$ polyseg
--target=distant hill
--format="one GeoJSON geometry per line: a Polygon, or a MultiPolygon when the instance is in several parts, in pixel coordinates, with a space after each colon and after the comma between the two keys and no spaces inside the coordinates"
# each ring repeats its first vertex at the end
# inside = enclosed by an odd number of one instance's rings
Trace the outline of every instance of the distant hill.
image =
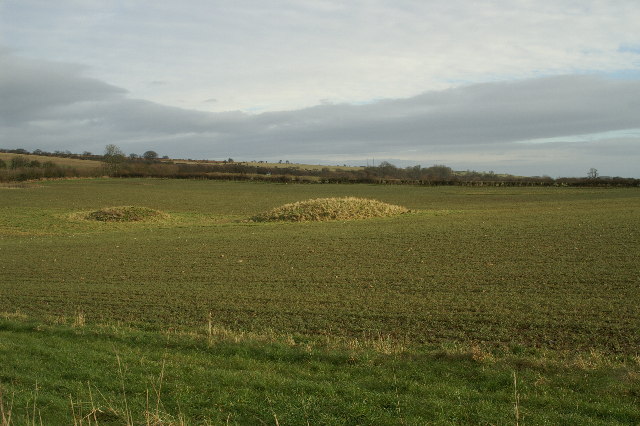
{"type": "Polygon", "coordinates": [[[19,156],[24,157],[30,161],[38,161],[42,163],[51,162],[57,166],[81,169],[96,169],[102,167],[102,162],[97,160],[93,160],[55,156],[51,155],[51,156],[27,154],[5,153],[0,152],[0,158],[9,164],[12,158],[19,156]]]}

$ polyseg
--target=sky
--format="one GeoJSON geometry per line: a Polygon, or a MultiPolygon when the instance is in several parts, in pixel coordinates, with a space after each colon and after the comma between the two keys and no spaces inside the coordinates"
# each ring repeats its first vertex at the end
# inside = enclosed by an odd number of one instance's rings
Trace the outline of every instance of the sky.
{"type": "Polygon", "coordinates": [[[365,0],[184,0],[179,2],[155,0],[0,0],[0,147],[102,153],[107,144],[116,144],[126,153],[141,154],[149,149],[174,158],[256,160],[361,165],[387,160],[399,166],[445,164],[456,170],[474,170],[534,176],[585,176],[591,167],[608,176],[640,177],[640,3],[636,0],[365,0]]]}

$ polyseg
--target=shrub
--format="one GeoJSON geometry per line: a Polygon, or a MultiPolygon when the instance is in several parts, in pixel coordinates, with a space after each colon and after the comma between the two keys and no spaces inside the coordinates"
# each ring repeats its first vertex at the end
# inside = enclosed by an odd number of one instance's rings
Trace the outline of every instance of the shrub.
{"type": "Polygon", "coordinates": [[[10,168],[15,170],[19,168],[28,167],[30,162],[29,161],[26,157],[18,155],[19,156],[14,156],[10,161],[10,168]]]}
{"type": "Polygon", "coordinates": [[[409,212],[409,210],[403,207],[385,203],[375,200],[350,197],[342,198],[321,198],[287,204],[256,216],[251,219],[255,221],[319,221],[365,219],[366,218],[391,216],[409,212]]]}

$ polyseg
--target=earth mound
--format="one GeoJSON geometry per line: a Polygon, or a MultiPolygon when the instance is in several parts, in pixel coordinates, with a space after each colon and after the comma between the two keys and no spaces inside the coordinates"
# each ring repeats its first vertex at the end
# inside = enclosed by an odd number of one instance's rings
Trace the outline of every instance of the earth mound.
{"type": "Polygon", "coordinates": [[[252,220],[258,222],[291,221],[297,222],[316,221],[347,220],[362,219],[378,217],[385,217],[397,215],[409,212],[409,210],[403,207],[389,204],[375,200],[352,197],[344,197],[342,198],[320,198],[288,204],[281,206],[253,217],[252,220]]]}
{"type": "Polygon", "coordinates": [[[107,207],[91,212],[86,215],[86,219],[104,222],[135,222],[146,221],[154,219],[158,219],[166,217],[166,214],[157,210],[144,207],[128,206],[118,206],[116,207],[107,207]]]}

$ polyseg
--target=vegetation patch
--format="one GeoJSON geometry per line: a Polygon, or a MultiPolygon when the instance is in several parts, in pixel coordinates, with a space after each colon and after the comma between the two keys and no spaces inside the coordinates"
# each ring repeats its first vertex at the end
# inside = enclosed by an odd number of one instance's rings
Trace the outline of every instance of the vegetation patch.
{"type": "Polygon", "coordinates": [[[263,213],[253,217],[252,220],[261,222],[270,221],[295,221],[299,222],[310,221],[349,220],[392,216],[410,212],[407,208],[382,202],[376,200],[352,197],[345,197],[341,198],[320,198],[288,204],[263,213]]]}
{"type": "Polygon", "coordinates": [[[115,207],[106,207],[86,214],[85,219],[103,222],[135,222],[146,221],[165,218],[167,215],[160,211],[144,207],[130,206],[119,206],[115,207]]]}

